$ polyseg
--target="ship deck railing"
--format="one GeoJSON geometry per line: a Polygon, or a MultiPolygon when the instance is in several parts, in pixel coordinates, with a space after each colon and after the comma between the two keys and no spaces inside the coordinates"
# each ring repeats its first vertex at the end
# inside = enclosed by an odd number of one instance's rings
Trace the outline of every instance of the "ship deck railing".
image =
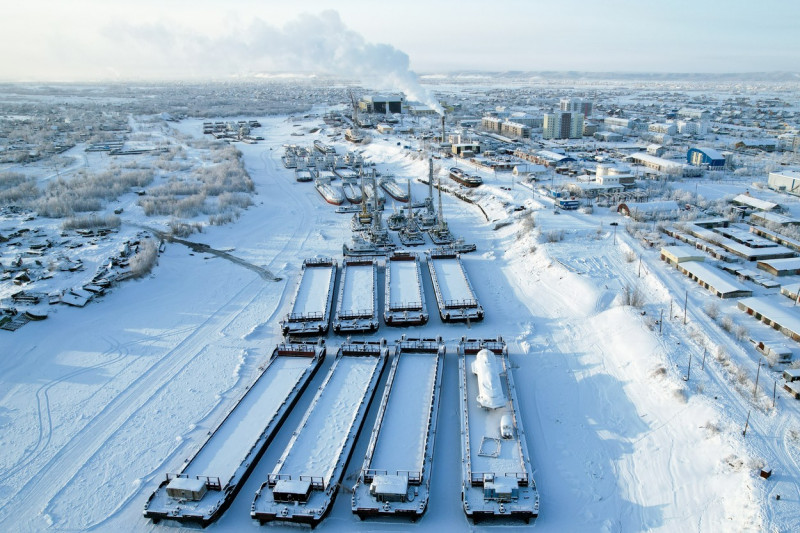
{"type": "Polygon", "coordinates": [[[470,486],[482,486],[487,482],[492,482],[499,478],[516,478],[518,486],[527,486],[529,482],[529,477],[526,472],[507,472],[502,475],[499,475],[494,472],[470,472],[470,486]]]}
{"type": "Polygon", "coordinates": [[[423,309],[423,305],[422,302],[404,302],[402,303],[390,303],[389,308],[390,312],[401,311],[419,311],[423,309]]]}
{"type": "Polygon", "coordinates": [[[373,310],[369,309],[364,309],[360,310],[351,310],[344,312],[340,312],[337,318],[340,320],[347,320],[361,318],[373,318],[374,314],[373,310]]]}
{"type": "MultiPolygon", "coordinates": [[[[317,490],[324,491],[326,486],[324,477],[320,476],[300,475],[297,480],[304,481],[308,481],[313,490],[317,490]]],[[[277,483],[282,480],[287,481],[295,479],[289,474],[272,473],[268,475],[267,484],[268,488],[274,488],[277,483]]]]}
{"type": "Polygon", "coordinates": [[[370,468],[362,470],[362,480],[364,483],[368,483],[372,482],[375,476],[382,475],[394,475],[404,477],[406,477],[410,485],[420,485],[422,482],[422,471],[402,470],[397,470],[390,474],[389,471],[382,469],[376,469],[370,468]]]}
{"type": "Polygon", "coordinates": [[[458,309],[477,308],[478,304],[477,300],[473,299],[465,299],[461,300],[444,300],[444,307],[447,309],[458,309]]]}
{"type": "Polygon", "coordinates": [[[321,312],[309,312],[307,313],[292,313],[288,315],[288,321],[292,322],[320,321],[325,319],[325,314],[321,312]]]}

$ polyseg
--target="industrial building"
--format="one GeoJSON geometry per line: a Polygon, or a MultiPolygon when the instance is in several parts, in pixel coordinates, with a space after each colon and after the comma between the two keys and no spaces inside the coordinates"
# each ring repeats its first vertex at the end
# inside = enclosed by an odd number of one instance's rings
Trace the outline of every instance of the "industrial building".
{"type": "Polygon", "coordinates": [[[557,112],[555,113],[548,113],[544,114],[543,127],[543,139],[576,139],[581,138],[583,134],[584,117],[583,113],[557,112]]]}
{"type": "Polygon", "coordinates": [[[368,113],[403,113],[404,96],[400,94],[395,95],[373,95],[364,97],[359,103],[359,110],[368,113]]]}
{"type": "Polygon", "coordinates": [[[726,159],[721,153],[714,149],[709,148],[691,147],[687,153],[687,162],[692,165],[706,168],[709,170],[721,170],[725,167],[726,159]]]}
{"type": "Polygon", "coordinates": [[[639,153],[633,154],[629,158],[634,162],[640,164],[652,169],[666,174],[687,177],[697,176],[702,175],[702,169],[691,167],[681,162],[676,161],[653,156],[643,152],[639,153]]]}
{"type": "Polygon", "coordinates": [[[800,341],[800,307],[793,306],[786,304],[782,304],[772,298],[766,297],[752,297],[739,300],[738,305],[739,309],[777,330],[796,341],[800,341]]]}
{"type": "Polygon", "coordinates": [[[787,276],[800,274],[800,258],[794,257],[790,258],[773,259],[758,261],[756,264],[757,268],[765,271],[775,276],[787,276]]]}
{"type": "Polygon", "coordinates": [[[732,276],[714,267],[704,263],[704,254],[693,247],[682,245],[665,247],[661,249],[661,259],[674,266],[681,272],[720,298],[746,297],[752,295],[752,291],[743,286],[732,276]]]}
{"type": "Polygon", "coordinates": [[[783,170],[776,172],[770,172],[768,175],[768,185],[771,189],[796,195],[800,195],[800,171],[794,170],[783,170]]]}

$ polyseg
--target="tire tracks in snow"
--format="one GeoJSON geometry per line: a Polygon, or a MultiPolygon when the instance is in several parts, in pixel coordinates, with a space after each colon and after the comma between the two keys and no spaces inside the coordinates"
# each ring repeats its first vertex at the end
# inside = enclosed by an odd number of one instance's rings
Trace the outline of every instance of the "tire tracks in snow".
{"type": "Polygon", "coordinates": [[[260,281],[256,278],[245,285],[201,324],[139,376],[104,407],[38,470],[0,510],[0,523],[8,519],[14,508],[19,507],[44,509],[55,495],[68,485],[106,442],[142,409],[164,386],[178,375],[197,357],[208,342],[210,334],[223,328],[232,322],[262,292],[257,290],[245,305],[241,305],[241,296],[252,290],[252,286],[260,281]]]}

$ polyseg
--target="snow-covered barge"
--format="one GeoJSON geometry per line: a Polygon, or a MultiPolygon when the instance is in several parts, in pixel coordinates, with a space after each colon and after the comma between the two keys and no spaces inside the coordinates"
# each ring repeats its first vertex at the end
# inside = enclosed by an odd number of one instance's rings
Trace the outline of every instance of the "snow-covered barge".
{"type": "Polygon", "coordinates": [[[274,469],[256,493],[251,509],[251,517],[263,524],[272,520],[306,523],[314,526],[322,520],[331,507],[358,434],[388,355],[385,341],[375,342],[353,342],[342,345],[330,370],[274,469]]]}
{"type": "Polygon", "coordinates": [[[319,367],[326,350],[322,343],[315,344],[279,344],[257,378],[196,453],[184,463],[177,474],[168,473],[165,479],[147,501],[142,514],[156,522],[163,520],[196,523],[204,527],[214,521],[228,508],[296,402],[319,367]]]}
{"type": "Polygon", "coordinates": [[[320,194],[325,200],[327,202],[333,205],[341,205],[344,201],[345,198],[343,193],[339,188],[334,185],[332,185],[329,179],[322,178],[318,178],[314,180],[315,187],[320,194]]]}
{"type": "Polygon", "coordinates": [[[282,332],[285,336],[298,335],[321,335],[327,333],[331,311],[337,267],[337,262],[331,258],[306,259],[303,263],[301,276],[292,306],[292,310],[281,323],[282,332]]]}
{"type": "Polygon", "coordinates": [[[459,390],[461,414],[462,456],[462,501],[466,515],[474,520],[489,517],[517,517],[527,521],[539,515],[539,496],[533,477],[513,379],[509,366],[507,347],[502,338],[485,340],[463,338],[459,345],[459,390]]]}
{"type": "Polygon", "coordinates": [[[429,496],[445,346],[440,339],[403,339],[398,343],[361,472],[352,497],[352,510],[361,518],[374,515],[404,515],[415,519],[425,512],[429,496]]]}
{"type": "Polygon", "coordinates": [[[384,319],[387,325],[394,326],[420,325],[427,323],[428,318],[421,275],[420,261],[416,253],[398,251],[391,254],[388,258],[386,264],[386,278],[384,319]]]}
{"type": "Polygon", "coordinates": [[[346,258],[343,262],[337,305],[333,323],[333,329],[336,333],[373,332],[377,330],[379,326],[377,295],[377,263],[374,259],[356,258],[346,258]]]}
{"type": "Polygon", "coordinates": [[[459,255],[453,251],[439,249],[428,252],[427,262],[432,281],[441,319],[445,322],[452,322],[476,321],[484,319],[484,311],[476,297],[459,255]]]}

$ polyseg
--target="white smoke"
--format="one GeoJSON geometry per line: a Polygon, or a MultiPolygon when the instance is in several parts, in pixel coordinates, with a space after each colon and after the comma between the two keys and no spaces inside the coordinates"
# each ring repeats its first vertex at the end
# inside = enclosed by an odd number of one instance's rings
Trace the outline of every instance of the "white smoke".
{"type": "Polygon", "coordinates": [[[409,67],[408,55],[388,44],[367,42],[363,36],[347,27],[336,11],[329,10],[316,15],[304,14],[279,28],[258,17],[248,26],[218,37],[198,35],[196,31],[176,29],[163,23],[140,25],[116,25],[105,32],[117,40],[129,40],[139,54],[150,56],[151,65],[162,70],[172,65],[190,72],[192,76],[205,75],[257,75],[272,71],[297,72],[315,72],[350,79],[356,79],[379,90],[403,91],[410,100],[419,101],[442,113],[442,108],[430,92],[420,85],[418,77],[409,67]]]}

